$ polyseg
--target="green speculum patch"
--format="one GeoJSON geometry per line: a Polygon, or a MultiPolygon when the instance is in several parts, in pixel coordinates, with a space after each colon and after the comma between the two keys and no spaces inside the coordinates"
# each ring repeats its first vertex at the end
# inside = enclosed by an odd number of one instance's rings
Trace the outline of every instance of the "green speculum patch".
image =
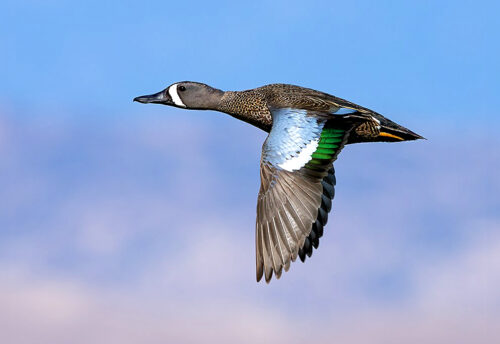
{"type": "Polygon", "coordinates": [[[305,167],[316,170],[321,169],[320,166],[328,164],[330,160],[332,160],[341,144],[345,134],[345,130],[341,129],[329,128],[324,128],[321,134],[317,150],[312,154],[312,158],[305,166],[305,167]]]}

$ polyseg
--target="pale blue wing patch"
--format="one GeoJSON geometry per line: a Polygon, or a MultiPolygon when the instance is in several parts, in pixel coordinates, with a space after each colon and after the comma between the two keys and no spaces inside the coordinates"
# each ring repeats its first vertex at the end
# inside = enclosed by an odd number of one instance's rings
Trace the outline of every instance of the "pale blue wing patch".
{"type": "Polygon", "coordinates": [[[341,107],[341,108],[336,109],[336,111],[332,111],[331,113],[337,115],[347,115],[356,113],[359,111],[354,109],[341,107]]]}
{"type": "Polygon", "coordinates": [[[269,135],[264,143],[262,155],[263,161],[269,163],[275,167],[283,169],[291,172],[299,169],[306,165],[311,159],[312,154],[316,151],[325,121],[312,116],[308,116],[306,110],[298,109],[287,108],[272,110],[271,112],[273,119],[273,125],[269,135]]]}

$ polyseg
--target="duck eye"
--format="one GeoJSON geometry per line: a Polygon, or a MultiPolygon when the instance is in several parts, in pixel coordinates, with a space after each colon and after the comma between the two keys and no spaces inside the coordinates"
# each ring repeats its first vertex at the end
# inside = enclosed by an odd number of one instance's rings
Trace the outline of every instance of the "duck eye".
{"type": "Polygon", "coordinates": [[[178,87],[179,92],[180,90],[181,92],[186,90],[185,86],[181,85],[178,87]]]}

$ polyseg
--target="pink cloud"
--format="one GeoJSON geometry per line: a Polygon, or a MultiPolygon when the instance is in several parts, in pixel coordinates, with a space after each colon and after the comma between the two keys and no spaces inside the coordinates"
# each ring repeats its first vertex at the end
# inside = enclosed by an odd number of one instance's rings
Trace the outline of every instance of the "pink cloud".
{"type": "MultiPolygon", "coordinates": [[[[0,317],[3,329],[0,333],[0,341],[20,343],[47,342],[56,343],[100,343],[119,342],[124,344],[141,342],[160,343],[170,342],[181,343],[215,342],[224,343],[248,343],[274,341],[296,343],[307,341],[322,343],[340,342],[345,343],[444,343],[489,343],[498,336],[498,291],[500,287],[498,251],[500,240],[498,236],[485,247],[481,242],[471,244],[467,250],[430,270],[424,267],[413,272],[420,288],[412,301],[396,307],[388,307],[374,303],[347,310],[337,310],[332,306],[328,312],[320,311],[300,317],[300,294],[293,312],[287,311],[271,298],[261,302],[226,292],[228,287],[221,277],[241,280],[243,275],[234,275],[230,267],[224,275],[224,269],[214,270],[217,260],[205,262],[203,257],[212,258],[216,248],[212,246],[200,247],[201,243],[217,245],[223,250],[228,248],[223,238],[202,240],[188,247],[184,255],[200,254],[177,267],[175,271],[165,271],[166,275],[173,273],[160,287],[134,290],[94,287],[41,272],[34,273],[20,267],[1,267],[6,274],[0,287],[0,317]],[[198,288],[208,289],[209,298],[190,298],[188,294],[198,288]],[[174,292],[187,287],[187,293],[179,297],[172,297],[174,292]],[[484,303],[476,307],[478,295],[484,303]],[[221,290],[219,294],[212,293],[217,289],[221,290]]],[[[227,258],[235,255],[228,252],[226,257],[215,254],[215,258],[227,258]]]]}
{"type": "Polygon", "coordinates": [[[102,343],[169,342],[181,343],[214,342],[283,342],[350,343],[373,342],[394,343],[491,342],[499,319],[500,261],[500,237],[494,234],[500,226],[498,215],[491,211],[498,203],[497,154],[472,155],[490,144],[480,141],[477,147],[464,147],[459,155],[442,142],[421,147],[414,145],[362,145],[344,150],[337,164],[338,187],[333,211],[319,249],[306,264],[294,263],[290,271],[269,285],[255,283],[254,238],[255,201],[258,188],[258,159],[262,137],[248,128],[232,127],[221,136],[216,135],[218,128],[155,118],[101,123],[102,127],[60,119],[51,123],[3,123],[5,147],[9,147],[5,157],[0,192],[5,203],[0,221],[3,226],[0,261],[0,342],[102,343]],[[470,161],[465,172],[461,156],[465,149],[470,161]],[[371,288],[388,290],[381,296],[371,288]],[[386,275],[397,280],[387,282],[386,275]]]}

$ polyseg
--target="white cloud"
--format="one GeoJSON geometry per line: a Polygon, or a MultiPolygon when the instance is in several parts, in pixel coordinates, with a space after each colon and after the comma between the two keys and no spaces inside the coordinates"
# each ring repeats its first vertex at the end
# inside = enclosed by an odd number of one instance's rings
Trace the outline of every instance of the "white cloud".
{"type": "MultiPolygon", "coordinates": [[[[472,243],[469,248],[432,269],[421,269],[415,272],[419,287],[413,301],[392,307],[367,303],[357,308],[337,310],[331,304],[328,311],[319,308],[317,313],[301,313],[301,295],[296,295],[297,300],[290,300],[291,311],[277,303],[261,288],[260,293],[267,296],[265,301],[253,293],[244,298],[241,293],[231,293],[224,279],[242,278],[231,273],[234,266],[230,264],[227,275],[222,268],[211,274],[218,258],[229,258],[237,253],[219,256],[211,244],[218,245],[223,251],[231,241],[224,243],[224,239],[203,239],[189,246],[185,256],[195,253],[200,255],[178,266],[167,283],[162,284],[161,288],[136,291],[88,286],[39,271],[35,273],[17,268],[1,267],[7,273],[0,287],[0,319],[4,328],[0,333],[0,342],[30,343],[37,342],[66,343],[69,339],[73,344],[119,342],[124,344],[141,342],[158,343],[170,342],[181,343],[213,342],[226,343],[248,343],[273,341],[295,343],[310,341],[321,343],[341,342],[346,343],[444,343],[490,343],[498,334],[498,292],[500,288],[498,250],[500,246],[500,237],[496,236],[486,247],[481,243],[472,243]],[[190,296],[197,289],[205,290],[208,297],[190,296]],[[187,292],[176,297],[172,292],[187,288],[187,292]],[[478,296],[485,304],[476,304],[478,296]],[[218,287],[220,294],[212,292],[218,287]]],[[[154,279],[150,276],[149,283],[154,283],[154,279]]]]}
{"type": "Polygon", "coordinates": [[[0,180],[0,193],[7,202],[1,210],[0,308],[0,342],[102,343],[167,342],[183,343],[208,342],[302,342],[306,340],[320,343],[399,342],[487,342],[495,334],[500,298],[498,214],[492,211],[498,203],[498,160],[493,152],[480,156],[488,142],[454,152],[443,142],[434,144],[432,148],[414,145],[362,145],[344,150],[337,165],[338,187],[333,211],[319,249],[306,264],[295,262],[288,273],[269,285],[255,283],[254,222],[260,143],[258,134],[241,141],[240,133],[229,130],[219,137],[189,123],[143,119],[140,125],[136,122],[104,123],[101,127],[57,121],[49,127],[19,122],[3,136],[9,148],[2,171],[10,178],[0,180]],[[465,170],[462,155],[465,149],[470,162],[465,170]]]}
{"type": "Polygon", "coordinates": [[[500,230],[500,220],[474,223],[477,234],[468,245],[466,250],[434,264],[421,267],[415,275],[420,297],[415,301],[421,309],[444,309],[457,315],[475,313],[479,316],[490,316],[495,315],[500,318],[500,230]]]}

